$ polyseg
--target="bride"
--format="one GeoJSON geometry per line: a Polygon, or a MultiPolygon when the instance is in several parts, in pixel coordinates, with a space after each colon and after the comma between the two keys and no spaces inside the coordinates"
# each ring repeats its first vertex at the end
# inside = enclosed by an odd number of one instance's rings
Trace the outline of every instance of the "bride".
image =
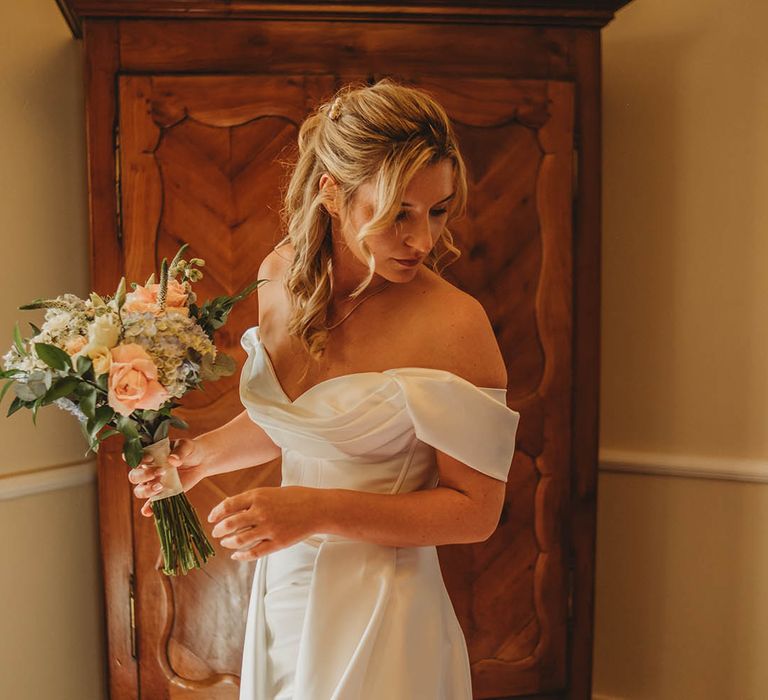
{"type": "MultiPolygon", "coordinates": [[[[507,372],[491,324],[480,302],[440,277],[442,257],[460,255],[446,224],[464,214],[467,192],[465,165],[446,111],[426,92],[385,79],[373,85],[347,85],[303,121],[298,136],[299,154],[288,185],[282,214],[287,233],[260,266],[259,318],[240,339],[247,354],[238,389],[245,410],[228,423],[194,438],[176,440],[171,458],[187,491],[205,477],[283,458],[281,486],[256,488],[226,498],[209,512],[212,533],[237,561],[257,560],[247,615],[240,689],[240,700],[468,700],[473,696],[467,646],[440,572],[436,546],[487,540],[498,524],[520,416],[506,405],[507,372]]],[[[157,487],[157,469],[147,460],[128,474],[137,498],[147,499],[157,487]]],[[[152,515],[148,500],[141,513],[152,515]]]]}

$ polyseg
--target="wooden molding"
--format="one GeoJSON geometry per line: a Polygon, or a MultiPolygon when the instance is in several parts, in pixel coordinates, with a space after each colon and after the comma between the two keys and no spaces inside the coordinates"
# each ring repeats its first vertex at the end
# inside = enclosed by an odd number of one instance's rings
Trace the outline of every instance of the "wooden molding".
{"type": "Polygon", "coordinates": [[[143,19],[156,18],[199,19],[285,19],[350,21],[359,20],[430,22],[492,23],[561,25],[602,27],[611,21],[615,13],[631,0],[486,0],[478,3],[460,2],[456,0],[417,0],[385,3],[368,0],[356,2],[308,2],[301,0],[282,2],[266,2],[250,0],[56,0],[75,38],[82,38],[82,20],[87,18],[143,19]]]}

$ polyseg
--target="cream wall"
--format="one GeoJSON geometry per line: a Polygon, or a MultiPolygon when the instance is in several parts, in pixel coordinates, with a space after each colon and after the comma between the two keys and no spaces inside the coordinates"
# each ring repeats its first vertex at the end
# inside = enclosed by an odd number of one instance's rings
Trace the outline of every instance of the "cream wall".
{"type": "MultiPolygon", "coordinates": [[[[51,406],[39,410],[36,429],[27,410],[5,417],[12,393],[0,404],[0,531],[3,540],[0,570],[0,697],[16,700],[99,700],[106,697],[102,585],[99,567],[97,500],[93,459],[84,457],[85,443],[75,418],[51,406]]],[[[40,296],[52,296],[67,290],[80,295],[88,293],[86,176],[84,166],[84,114],[81,43],[74,41],[54,1],[0,2],[0,280],[0,356],[10,348],[13,324],[18,319],[24,336],[30,333],[29,321],[41,325],[42,311],[20,311],[16,307],[40,296]]]]}
{"type": "MultiPolygon", "coordinates": [[[[767,479],[768,349],[765,277],[768,165],[768,53],[762,49],[768,6],[756,0],[633,0],[604,31],[604,210],[601,420],[601,475],[599,481],[594,684],[597,698],[636,700],[757,700],[768,697],[768,595],[768,490],[763,483],[649,474],[734,474],[737,478],[767,479]]],[[[7,396],[0,419],[0,529],[5,535],[0,580],[0,696],[22,700],[99,700],[105,693],[103,607],[98,560],[97,504],[92,459],[83,457],[83,441],[73,418],[51,407],[41,410],[36,429],[26,411],[5,419],[7,396]]],[[[0,351],[6,352],[14,320],[39,322],[40,313],[17,311],[18,304],[65,290],[87,294],[87,222],[81,51],[52,2],[0,3],[0,99],[2,295],[0,299],[0,351]]]]}
{"type": "Polygon", "coordinates": [[[633,0],[603,32],[603,260],[601,428],[601,474],[599,479],[594,681],[595,697],[634,700],[761,700],[768,697],[768,491],[768,303],[768,196],[768,52],[765,47],[768,4],[755,0],[633,0]]]}

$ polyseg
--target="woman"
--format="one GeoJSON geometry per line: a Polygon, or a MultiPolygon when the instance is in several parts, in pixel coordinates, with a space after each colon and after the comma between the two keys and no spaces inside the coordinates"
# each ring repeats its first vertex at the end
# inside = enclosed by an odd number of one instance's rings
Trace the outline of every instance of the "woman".
{"type": "MultiPolygon", "coordinates": [[[[299,134],[299,155],[288,186],[283,213],[287,235],[265,259],[257,275],[271,281],[259,288],[259,324],[246,330],[240,342],[248,354],[240,380],[240,396],[246,410],[221,428],[176,443],[173,457],[186,491],[207,476],[282,458],[282,486],[256,488],[223,500],[211,511],[212,535],[239,560],[257,560],[246,626],[240,700],[467,700],[473,696],[466,643],[444,585],[435,545],[484,541],[498,525],[520,415],[506,406],[506,367],[487,316],[478,301],[441,278],[437,265],[446,253],[459,257],[446,223],[463,214],[467,190],[465,169],[447,113],[428,93],[384,79],[371,86],[347,86],[303,121],[299,134]]],[[[138,498],[148,498],[156,481],[155,469],[146,462],[128,474],[138,498]]],[[[152,515],[147,500],[142,514],[152,515]]]]}

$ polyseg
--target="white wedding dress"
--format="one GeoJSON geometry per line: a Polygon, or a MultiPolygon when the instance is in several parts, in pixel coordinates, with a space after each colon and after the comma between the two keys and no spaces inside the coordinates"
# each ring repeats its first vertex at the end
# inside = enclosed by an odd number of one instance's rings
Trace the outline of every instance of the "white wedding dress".
{"type": "MultiPolygon", "coordinates": [[[[435,546],[391,547],[321,533],[257,559],[246,623],[239,699],[249,700],[472,700],[469,660],[464,636],[443,581],[435,546]]],[[[240,377],[240,398],[248,413],[282,449],[282,484],[394,494],[434,488],[438,481],[434,447],[486,474],[506,482],[514,450],[519,413],[506,406],[506,389],[478,387],[448,370],[411,367],[347,374],[322,381],[291,401],[283,390],[255,325],[244,332],[240,343],[248,355],[240,377]]]]}

